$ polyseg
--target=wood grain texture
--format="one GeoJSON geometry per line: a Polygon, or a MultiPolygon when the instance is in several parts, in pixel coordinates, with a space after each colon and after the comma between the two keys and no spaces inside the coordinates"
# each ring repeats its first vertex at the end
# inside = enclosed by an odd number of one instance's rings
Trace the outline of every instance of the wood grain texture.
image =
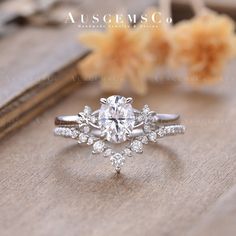
{"type": "Polygon", "coordinates": [[[40,29],[36,28],[28,28],[19,32],[12,37],[0,41],[0,49],[1,53],[0,62],[0,84],[1,88],[0,99],[0,138],[7,134],[11,131],[26,123],[49,106],[78,86],[78,81],[76,68],[76,64],[85,52],[84,48],[76,42],[76,36],[79,31],[74,27],[62,27],[53,29],[49,28],[40,29]]]}
{"type": "MultiPolygon", "coordinates": [[[[116,176],[109,160],[90,154],[90,149],[86,147],[79,147],[74,141],[53,136],[52,131],[55,116],[63,114],[75,114],[83,108],[84,104],[90,104],[94,109],[98,107],[98,99],[105,95],[100,92],[97,83],[91,83],[36,119],[27,126],[15,134],[4,139],[0,144],[0,226],[1,236],[22,235],[49,236],[72,235],[94,236],[113,235],[117,236],[124,235],[135,236],[194,235],[209,236],[207,228],[202,226],[202,221],[216,223],[224,233],[224,224],[220,225],[212,219],[212,215],[219,215],[223,211],[214,209],[224,209],[224,196],[236,183],[236,145],[235,140],[236,132],[236,97],[235,90],[236,82],[234,78],[236,62],[230,66],[223,84],[201,91],[194,91],[181,85],[160,83],[150,86],[150,93],[145,97],[135,97],[135,106],[138,108],[147,103],[154,109],[166,113],[178,113],[182,115],[182,120],[187,126],[187,131],[184,136],[167,138],[160,141],[158,145],[145,147],[144,153],[128,160],[120,176],[116,176]]],[[[232,231],[235,235],[235,210],[229,214],[225,210],[225,218],[229,217],[232,231]]],[[[235,206],[236,196],[230,194],[229,205],[235,206]]],[[[132,95],[127,91],[123,91],[123,95],[132,95]]]]}
{"type": "Polygon", "coordinates": [[[50,28],[27,28],[21,31],[12,37],[6,38],[0,41],[0,52],[1,50],[0,65],[1,91],[0,98],[0,107],[1,107],[13,99],[19,94],[38,83],[40,80],[49,79],[51,75],[57,72],[59,68],[63,68],[70,63],[74,62],[84,52],[85,52],[76,40],[76,36],[79,30],[75,27],[67,27],[63,30],[59,30],[50,28]]]}
{"type": "MultiPolygon", "coordinates": [[[[55,102],[67,93],[74,87],[72,83],[76,73],[75,63],[85,53],[85,49],[77,43],[75,37],[78,33],[77,27],[68,27],[63,26],[56,28],[39,27],[37,28],[29,27],[11,34],[11,37],[6,37],[0,41],[0,50],[1,54],[0,61],[0,87],[1,91],[0,96],[0,138],[12,131],[27,123],[34,117],[44,110],[50,105],[55,102]],[[50,103],[46,102],[50,99],[50,103]]],[[[185,12],[189,13],[191,11],[178,11],[174,9],[176,19],[177,17],[183,18],[185,12]]],[[[145,4],[139,2],[136,7],[136,11],[141,12],[145,4]]],[[[8,11],[12,3],[7,2],[6,3],[8,11]]],[[[18,6],[19,2],[14,0],[13,2],[18,6]]],[[[133,5],[131,0],[127,6],[133,5]]],[[[63,12],[67,12],[66,7],[63,12]]],[[[102,0],[103,5],[106,4],[102,0]]],[[[24,6],[21,10],[25,10],[24,6]]]]}
{"type": "Polygon", "coordinates": [[[232,235],[236,235],[236,225],[235,227],[236,219],[236,185],[233,186],[228,192],[219,198],[210,210],[200,221],[191,231],[192,232],[188,235],[191,236],[200,236],[204,235],[211,236],[232,235]]]}

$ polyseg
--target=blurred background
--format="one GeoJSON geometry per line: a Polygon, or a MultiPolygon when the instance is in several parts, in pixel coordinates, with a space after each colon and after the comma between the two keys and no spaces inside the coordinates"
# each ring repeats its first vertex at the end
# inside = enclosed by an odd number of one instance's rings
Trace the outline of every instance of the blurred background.
{"type": "MultiPolygon", "coordinates": [[[[113,14],[120,11],[139,16],[150,6],[159,7],[159,2],[153,0],[141,1],[105,1],[101,0],[97,1],[57,0],[0,0],[0,49],[1,53],[0,60],[1,95],[0,100],[0,128],[2,136],[26,122],[65,95],[72,89],[77,89],[76,87],[82,80],[78,78],[78,72],[76,68],[76,63],[85,56],[89,49],[79,43],[78,36],[84,29],[78,28],[77,19],[83,14],[87,15],[100,14],[113,14]],[[77,24],[72,25],[68,13],[71,13],[77,24]],[[40,102],[44,105],[37,106],[40,102]],[[19,120],[20,118],[22,122],[14,122],[19,120]],[[51,100],[47,99],[51,96],[51,100]]],[[[193,17],[194,13],[191,1],[175,0],[171,2],[171,14],[174,24],[182,19],[188,19],[193,17]]],[[[231,0],[224,1],[210,0],[205,2],[210,8],[218,12],[225,13],[235,19],[236,5],[235,1],[231,0]]]]}
{"type": "MultiPolygon", "coordinates": [[[[140,235],[235,236],[236,202],[236,148],[235,144],[236,132],[236,114],[235,110],[236,100],[236,59],[226,62],[224,74],[218,84],[201,88],[191,87],[172,78],[162,81],[148,80],[148,90],[142,95],[135,93],[129,86],[119,90],[122,95],[134,97],[137,108],[147,103],[153,109],[165,113],[180,113],[187,128],[186,135],[178,139],[166,140],[156,148],[150,146],[145,157],[136,159],[134,164],[129,163],[120,178],[112,175],[110,169],[97,159],[90,159],[89,153],[84,149],[77,149],[76,145],[68,145],[64,140],[56,142],[52,134],[54,117],[60,114],[71,114],[79,112],[86,103],[97,109],[99,97],[104,97],[112,92],[102,90],[100,80],[87,81],[78,71],[78,64],[85,61],[93,51],[78,40],[78,35],[94,28],[84,29],[71,22],[70,12],[76,20],[83,14],[89,15],[98,14],[113,14],[120,11],[140,15],[150,6],[160,8],[160,1],[156,0],[31,0],[0,0],[0,181],[0,235],[118,235],[140,235]]],[[[208,8],[218,13],[223,13],[231,19],[229,25],[220,29],[215,32],[224,41],[228,31],[235,35],[231,26],[235,24],[236,16],[236,0],[208,0],[204,2],[208,8]]],[[[195,16],[194,7],[203,1],[172,0],[169,13],[175,25],[183,20],[191,19],[195,16]]],[[[92,73],[101,60],[90,68],[92,73]]],[[[176,76],[175,72],[168,73],[163,76],[176,76]]],[[[94,31],[106,31],[102,28],[94,31]]],[[[217,44],[220,39],[212,42],[217,44]]]]}

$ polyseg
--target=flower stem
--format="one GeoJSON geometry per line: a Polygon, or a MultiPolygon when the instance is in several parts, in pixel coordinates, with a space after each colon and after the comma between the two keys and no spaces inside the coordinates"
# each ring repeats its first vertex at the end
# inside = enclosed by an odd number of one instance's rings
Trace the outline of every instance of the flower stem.
{"type": "Polygon", "coordinates": [[[171,19],[172,14],[171,13],[171,0],[160,0],[160,9],[162,16],[162,23],[163,21],[166,25],[168,27],[172,26],[172,21],[171,23],[167,23],[167,19],[171,19]]]}
{"type": "Polygon", "coordinates": [[[190,2],[192,6],[193,12],[194,10],[195,15],[198,15],[203,11],[207,10],[207,6],[206,8],[205,4],[203,0],[190,0],[190,2]]]}

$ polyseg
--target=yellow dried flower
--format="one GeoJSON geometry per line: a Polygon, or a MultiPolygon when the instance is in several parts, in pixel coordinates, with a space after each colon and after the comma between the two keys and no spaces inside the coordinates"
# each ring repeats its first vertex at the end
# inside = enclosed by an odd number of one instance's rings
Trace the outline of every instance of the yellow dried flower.
{"type": "Polygon", "coordinates": [[[188,74],[189,81],[193,84],[197,85],[208,84],[221,79],[224,67],[227,61],[234,56],[235,45],[234,22],[228,17],[224,15],[219,15],[216,13],[208,12],[199,16],[198,16],[191,20],[184,21],[177,24],[173,32],[173,38],[175,42],[174,52],[172,59],[174,63],[178,65],[182,64],[186,66],[188,74]]]}
{"type": "Polygon", "coordinates": [[[87,80],[93,79],[96,77],[100,77],[102,82],[102,86],[104,90],[115,92],[119,90],[127,79],[135,91],[140,94],[144,94],[147,90],[146,81],[147,76],[151,73],[151,66],[149,54],[146,51],[146,43],[148,39],[146,35],[139,31],[131,28],[127,23],[116,23],[114,18],[112,18],[111,23],[108,24],[108,29],[104,32],[85,32],[79,36],[80,42],[86,45],[93,50],[89,55],[78,64],[79,73],[87,80]]]}
{"type": "Polygon", "coordinates": [[[156,8],[150,8],[145,11],[144,16],[145,14],[147,18],[147,22],[140,24],[138,28],[146,34],[148,34],[148,36],[147,51],[152,57],[153,68],[154,67],[156,67],[166,65],[169,59],[170,54],[172,47],[172,42],[170,32],[166,25],[166,22],[163,22],[163,19],[161,19],[161,12],[156,8]]]}

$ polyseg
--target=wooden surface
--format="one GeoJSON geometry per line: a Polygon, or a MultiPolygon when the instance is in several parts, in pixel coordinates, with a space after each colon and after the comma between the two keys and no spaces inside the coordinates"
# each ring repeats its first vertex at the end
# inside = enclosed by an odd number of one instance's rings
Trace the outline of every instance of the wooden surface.
{"type": "MultiPolygon", "coordinates": [[[[0,146],[0,228],[1,236],[24,235],[48,235],[53,236],[68,235],[80,235],[87,236],[113,235],[117,236],[124,235],[176,236],[183,235],[205,236],[218,235],[236,235],[235,219],[236,191],[236,123],[235,62],[230,67],[223,84],[203,91],[193,91],[181,85],[175,84],[156,84],[150,87],[150,93],[144,97],[136,97],[134,105],[138,108],[146,103],[150,104],[151,108],[164,113],[181,113],[183,123],[187,124],[187,133],[183,136],[166,138],[161,140],[158,145],[146,147],[143,155],[139,155],[127,161],[120,176],[116,176],[108,160],[98,156],[91,156],[90,148],[78,146],[74,141],[52,136],[54,117],[61,114],[75,114],[83,108],[84,104],[90,104],[94,109],[98,107],[98,99],[104,95],[99,90],[96,83],[89,83],[81,90],[73,94],[17,132],[1,141],[0,146]]],[[[124,91],[123,95],[130,95],[129,91],[124,91]]]]}
{"type": "Polygon", "coordinates": [[[58,71],[59,68],[62,68],[78,59],[81,54],[86,51],[78,43],[76,39],[79,32],[77,28],[73,26],[74,27],[67,27],[63,29],[41,28],[28,28],[19,32],[11,37],[0,40],[0,52],[1,50],[0,65],[1,91],[0,98],[0,107],[1,107],[11,100],[15,98],[15,96],[33,86],[41,80],[50,80],[50,76],[58,71]]]}
{"type": "Polygon", "coordinates": [[[69,92],[78,85],[78,78],[76,69],[76,65],[85,52],[85,48],[78,44],[76,37],[80,30],[73,26],[66,26],[59,28],[34,28],[30,27],[22,30],[16,33],[11,37],[7,37],[0,41],[0,49],[1,53],[0,62],[0,84],[1,88],[0,99],[0,138],[13,130],[26,123],[34,117],[54,103],[69,92]]]}
{"type": "MultiPolygon", "coordinates": [[[[25,117],[14,124],[17,126],[27,123],[26,127],[0,141],[0,236],[10,236],[14,235],[25,236],[52,236],[69,235],[98,236],[114,235],[183,236],[236,236],[236,230],[236,120],[236,101],[235,86],[236,62],[231,65],[223,84],[200,92],[193,91],[181,85],[173,84],[157,84],[152,86],[147,97],[135,97],[135,104],[138,109],[147,102],[154,109],[164,113],[181,113],[183,122],[187,125],[187,135],[162,139],[158,145],[145,147],[144,154],[128,160],[120,176],[115,175],[109,161],[102,157],[90,155],[90,148],[81,148],[72,140],[54,137],[52,132],[54,117],[61,114],[75,114],[83,108],[84,104],[90,104],[94,109],[98,107],[98,99],[103,96],[96,83],[90,83],[46,112],[29,123],[30,119],[53,104],[72,89],[71,84],[63,90],[47,90],[47,97],[37,92],[40,90],[39,81],[49,82],[55,78],[72,78],[74,64],[84,50],[77,44],[73,36],[79,31],[69,28],[62,31],[48,28],[26,28],[12,37],[0,41],[0,76],[1,82],[0,107],[4,107],[14,100],[18,105],[22,100],[18,99],[19,94],[26,94],[29,88],[34,89],[35,95],[40,96],[33,100],[30,96],[31,108],[27,107],[18,114],[25,117]],[[26,45],[31,50],[25,50],[26,45]]],[[[124,95],[130,96],[129,91],[124,91],[124,95]]],[[[0,136],[7,130],[0,130],[0,136]]],[[[61,85],[66,81],[61,81],[61,85]]]]}
{"type": "MultiPolygon", "coordinates": [[[[61,7],[53,9],[61,13],[58,16],[49,6],[44,9],[50,17],[53,22],[53,14],[59,20],[60,24],[49,27],[50,18],[48,24],[45,16],[41,11],[41,23],[37,24],[32,18],[39,9],[35,8],[36,6],[32,1],[30,6],[25,3],[30,1],[21,0],[24,4],[16,0],[11,1],[4,1],[4,4],[0,4],[0,29],[1,27],[1,22],[12,21],[11,25],[3,24],[5,28],[10,28],[9,33],[0,38],[0,50],[1,54],[0,61],[0,86],[1,90],[0,97],[0,138],[29,122],[32,119],[69,92],[75,87],[73,83],[76,78],[76,62],[85,54],[85,48],[77,43],[76,36],[79,32],[78,27],[64,24],[63,20],[66,13],[72,11],[75,16],[79,14],[80,10],[85,11],[86,7],[88,8],[86,12],[89,11],[93,12],[97,10],[95,5],[91,2],[83,3],[72,8],[65,2],[61,3],[61,7]],[[13,18],[17,19],[19,15],[26,17],[28,23],[23,28],[16,24],[17,20],[14,21],[13,18]],[[8,20],[4,17],[10,17],[8,20]],[[24,13],[27,8],[28,10],[24,13]]],[[[173,4],[173,11],[174,21],[186,18],[191,17],[191,10],[190,6],[186,9],[180,4],[173,4]]],[[[150,5],[152,1],[143,2],[139,0],[135,6],[132,1],[128,1],[125,6],[131,10],[139,13],[142,12],[146,5],[150,5]]],[[[233,17],[235,17],[235,5],[229,0],[226,5],[230,11],[220,8],[219,11],[228,12],[233,17]]],[[[101,8],[106,12],[112,8],[116,8],[114,4],[107,5],[108,10],[105,10],[105,1],[101,0],[101,8]]],[[[55,2],[50,0],[47,4],[51,5],[55,2]]],[[[122,2],[116,4],[124,6],[122,2]]],[[[218,3],[215,0],[210,3],[218,3]]],[[[184,1],[174,1],[180,3],[184,1]]]]}

